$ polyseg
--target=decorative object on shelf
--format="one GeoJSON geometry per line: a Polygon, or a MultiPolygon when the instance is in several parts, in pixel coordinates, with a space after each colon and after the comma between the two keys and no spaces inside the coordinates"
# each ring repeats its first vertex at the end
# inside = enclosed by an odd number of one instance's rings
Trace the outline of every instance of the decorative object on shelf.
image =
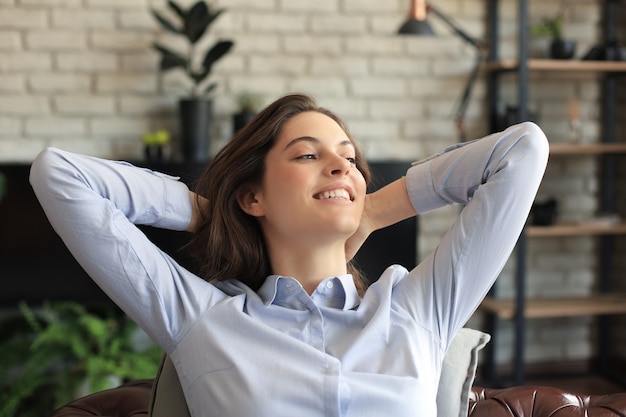
{"type": "Polygon", "coordinates": [[[427,20],[427,12],[431,12],[447,25],[456,35],[475,48],[476,52],[475,63],[469,76],[459,102],[455,115],[455,120],[460,142],[465,141],[465,116],[472,90],[483,62],[487,59],[487,44],[470,36],[437,8],[424,0],[411,0],[411,5],[408,17],[398,30],[398,34],[404,35],[431,36],[435,34],[427,20]]]}
{"type": "Polygon", "coordinates": [[[179,101],[182,149],[184,160],[192,162],[203,162],[209,159],[212,113],[212,99],[208,96],[217,86],[217,82],[208,82],[214,64],[230,51],[234,44],[232,40],[219,40],[201,57],[197,57],[199,43],[203,38],[212,24],[225,10],[212,8],[201,0],[186,10],[182,8],[172,1],[168,1],[169,8],[180,20],[181,24],[175,24],[153,9],[152,14],[166,31],[182,36],[187,42],[189,47],[187,53],[182,55],[158,43],[152,45],[161,54],[160,71],[167,71],[178,68],[183,70],[193,84],[186,97],[179,101]]]}
{"type": "Polygon", "coordinates": [[[562,12],[551,18],[545,17],[540,23],[536,24],[531,27],[533,34],[543,36],[549,36],[551,39],[549,50],[549,57],[555,59],[570,59],[574,57],[576,50],[576,42],[568,39],[564,39],[562,31],[564,20],[564,16],[563,12],[562,12]]]}
{"type": "Polygon", "coordinates": [[[531,221],[532,225],[539,226],[547,226],[552,225],[556,222],[558,213],[558,203],[555,198],[551,197],[544,201],[539,202],[539,201],[534,202],[531,209],[531,221]]]}
{"type": "Polygon", "coordinates": [[[568,111],[571,140],[573,143],[577,143],[581,142],[581,132],[580,107],[580,102],[578,99],[570,98],[568,101],[568,111]]]}
{"type": "Polygon", "coordinates": [[[142,344],[139,338],[142,334],[137,325],[127,317],[112,309],[97,314],[89,311],[80,304],[69,302],[46,303],[40,308],[33,309],[23,301],[18,305],[22,315],[4,317],[0,332],[0,416],[37,416],[86,393],[104,390],[125,380],[150,378],[155,375],[163,352],[146,338],[142,344]],[[33,410],[34,397],[44,410],[33,410]]]}
{"type": "Polygon", "coordinates": [[[147,132],[142,137],[142,142],[144,146],[144,151],[147,162],[160,162],[169,159],[170,153],[169,145],[170,143],[170,134],[167,130],[161,129],[154,132],[147,132]]]}
{"type": "Polygon", "coordinates": [[[260,95],[248,92],[242,92],[237,96],[238,112],[233,115],[233,134],[236,133],[256,116],[261,105],[262,100],[260,95]]]}
{"type": "Polygon", "coordinates": [[[619,10],[618,3],[623,0],[606,0],[604,13],[605,19],[604,25],[605,25],[604,31],[605,33],[603,45],[597,45],[592,47],[582,58],[586,60],[626,61],[626,47],[620,47],[618,40],[618,30],[617,26],[619,10]]]}

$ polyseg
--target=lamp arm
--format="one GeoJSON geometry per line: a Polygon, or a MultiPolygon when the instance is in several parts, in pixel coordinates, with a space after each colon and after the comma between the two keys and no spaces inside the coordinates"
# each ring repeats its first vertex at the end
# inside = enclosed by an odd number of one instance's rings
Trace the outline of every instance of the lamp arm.
{"type": "Polygon", "coordinates": [[[485,42],[476,39],[472,37],[455,24],[452,20],[433,5],[427,2],[427,10],[435,15],[442,21],[457,35],[476,49],[477,54],[474,66],[467,81],[459,102],[455,115],[455,120],[460,141],[463,142],[465,139],[465,125],[464,120],[466,111],[469,104],[469,99],[481,67],[486,58],[487,52],[487,46],[485,42]]]}
{"type": "Polygon", "coordinates": [[[465,125],[464,120],[472,90],[479,73],[482,64],[486,59],[486,52],[480,52],[476,57],[475,64],[467,81],[459,102],[455,115],[455,119],[460,142],[465,142],[465,125]]]}
{"type": "Polygon", "coordinates": [[[481,50],[485,48],[484,42],[482,42],[474,38],[469,35],[464,31],[457,26],[452,20],[433,5],[431,3],[427,3],[427,10],[433,13],[441,20],[456,34],[462,38],[477,49],[481,50]]]}

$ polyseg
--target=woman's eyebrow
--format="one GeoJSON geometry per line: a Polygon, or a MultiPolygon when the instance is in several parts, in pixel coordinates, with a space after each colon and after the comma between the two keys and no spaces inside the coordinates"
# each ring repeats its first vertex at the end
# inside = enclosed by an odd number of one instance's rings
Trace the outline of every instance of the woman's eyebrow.
{"type": "MultiPolygon", "coordinates": [[[[321,142],[320,140],[314,137],[310,136],[301,136],[303,137],[299,137],[292,140],[285,146],[285,150],[298,143],[303,142],[307,142],[315,144],[320,144],[321,142]]],[[[348,139],[342,141],[337,145],[340,146],[349,146],[354,147],[354,144],[348,139]]]]}

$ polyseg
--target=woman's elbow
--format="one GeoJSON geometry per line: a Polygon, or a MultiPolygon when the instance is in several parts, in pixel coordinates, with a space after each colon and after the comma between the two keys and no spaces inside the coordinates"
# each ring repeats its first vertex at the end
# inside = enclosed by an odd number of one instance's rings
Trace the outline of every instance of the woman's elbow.
{"type": "Polygon", "coordinates": [[[29,180],[36,194],[45,189],[54,187],[54,183],[57,178],[56,172],[61,169],[66,165],[66,160],[59,149],[49,147],[41,151],[33,161],[30,169],[29,180]]]}
{"type": "Polygon", "coordinates": [[[539,167],[545,167],[546,166],[549,154],[549,142],[543,130],[534,122],[526,121],[510,127],[509,129],[514,130],[519,140],[516,141],[516,146],[521,155],[524,155],[524,160],[534,161],[539,167]]]}

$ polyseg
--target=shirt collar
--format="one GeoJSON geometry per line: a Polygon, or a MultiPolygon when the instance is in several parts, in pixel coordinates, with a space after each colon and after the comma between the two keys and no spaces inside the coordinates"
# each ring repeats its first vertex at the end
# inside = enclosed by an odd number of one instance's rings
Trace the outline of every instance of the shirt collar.
{"type": "MultiPolygon", "coordinates": [[[[352,309],[359,305],[360,299],[351,274],[346,274],[322,280],[316,291],[322,293],[332,291],[328,296],[335,299],[340,298],[340,307],[344,310],[352,309]],[[331,288],[324,288],[328,283],[332,283],[331,288]]],[[[294,294],[295,293],[303,290],[301,285],[295,278],[276,275],[269,275],[258,291],[260,297],[266,307],[294,294]]]]}

